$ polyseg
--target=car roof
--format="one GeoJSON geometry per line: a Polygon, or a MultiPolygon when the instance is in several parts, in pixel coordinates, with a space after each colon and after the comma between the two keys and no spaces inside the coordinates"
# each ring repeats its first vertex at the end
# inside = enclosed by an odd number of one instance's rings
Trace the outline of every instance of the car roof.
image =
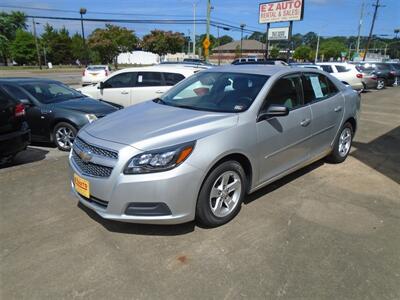
{"type": "Polygon", "coordinates": [[[217,67],[212,68],[207,70],[207,72],[223,72],[240,73],[247,74],[264,75],[271,76],[277,73],[286,71],[295,72],[304,72],[304,68],[300,68],[296,67],[291,68],[287,66],[279,65],[262,65],[245,64],[241,65],[228,65],[217,67]]]}
{"type": "Polygon", "coordinates": [[[125,68],[116,72],[113,73],[113,75],[126,72],[141,72],[145,71],[150,72],[150,71],[159,72],[165,72],[178,73],[182,74],[187,75],[187,76],[204,69],[200,67],[189,66],[185,65],[172,65],[166,64],[164,65],[158,65],[142,67],[133,67],[125,68]]]}

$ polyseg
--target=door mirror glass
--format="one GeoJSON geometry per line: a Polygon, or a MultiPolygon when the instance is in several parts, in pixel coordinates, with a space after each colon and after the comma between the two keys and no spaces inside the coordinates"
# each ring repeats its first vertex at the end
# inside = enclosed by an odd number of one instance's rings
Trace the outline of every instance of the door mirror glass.
{"type": "Polygon", "coordinates": [[[104,82],[101,81],[98,86],[98,89],[102,89],[100,90],[104,89],[105,85],[104,86],[104,82]]]}

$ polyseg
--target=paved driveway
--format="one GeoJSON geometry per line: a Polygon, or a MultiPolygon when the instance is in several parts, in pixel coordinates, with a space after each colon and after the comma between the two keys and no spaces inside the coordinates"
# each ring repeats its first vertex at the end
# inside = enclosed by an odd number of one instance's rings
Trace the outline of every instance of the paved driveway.
{"type": "Polygon", "coordinates": [[[66,154],[52,148],[36,147],[20,155],[17,161],[19,165],[0,169],[0,290],[2,299],[237,299],[400,299],[400,88],[392,88],[363,94],[361,120],[351,156],[341,165],[331,165],[320,161],[267,187],[248,197],[239,215],[231,223],[216,229],[203,229],[192,223],[176,226],[150,226],[103,221],[93,213],[80,206],[69,193],[66,154]]]}

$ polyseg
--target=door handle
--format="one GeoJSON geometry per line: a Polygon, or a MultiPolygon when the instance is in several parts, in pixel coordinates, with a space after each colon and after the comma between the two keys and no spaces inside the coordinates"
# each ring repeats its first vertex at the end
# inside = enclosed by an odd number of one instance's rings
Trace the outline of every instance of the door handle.
{"type": "Polygon", "coordinates": [[[157,90],[156,93],[159,94],[163,94],[165,92],[161,90],[157,90]]]}
{"type": "Polygon", "coordinates": [[[304,119],[304,120],[300,122],[300,125],[304,127],[308,126],[311,122],[311,120],[307,118],[308,119],[304,119]]]}
{"type": "Polygon", "coordinates": [[[126,95],[130,93],[127,91],[121,91],[121,94],[126,95]]]}
{"type": "Polygon", "coordinates": [[[339,106],[334,109],[335,112],[340,112],[342,110],[342,106],[339,106]]]}

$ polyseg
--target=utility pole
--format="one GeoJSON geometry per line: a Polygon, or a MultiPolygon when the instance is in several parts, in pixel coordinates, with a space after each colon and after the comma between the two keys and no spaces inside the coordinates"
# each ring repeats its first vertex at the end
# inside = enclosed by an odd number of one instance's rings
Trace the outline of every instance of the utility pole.
{"type": "Polygon", "coordinates": [[[315,59],[314,63],[317,63],[318,59],[319,50],[320,38],[320,33],[318,34],[317,45],[315,55],[315,59]]]}
{"type": "Polygon", "coordinates": [[[189,50],[191,50],[190,47],[191,42],[190,41],[190,30],[188,30],[188,43],[187,54],[189,55],[191,51],[189,50]]]}
{"type": "Polygon", "coordinates": [[[242,58],[243,46],[243,33],[244,27],[247,25],[243,23],[241,25],[240,23],[241,33],[241,39],[240,54],[242,58]]]}
{"type": "Polygon", "coordinates": [[[376,4],[373,5],[375,8],[372,22],[368,39],[366,47],[363,58],[363,61],[365,61],[366,57],[368,51],[372,36],[373,31],[376,18],[377,14],[378,8],[382,6],[382,5],[379,4],[380,0],[376,0],[376,4]]]}
{"type": "Polygon", "coordinates": [[[37,39],[36,28],[36,24],[34,18],[32,18],[33,28],[33,30],[35,42],[37,54],[37,57],[39,68],[42,69],[41,60],[40,52],[39,51],[39,47],[37,39]]]}
{"type": "Polygon", "coordinates": [[[84,63],[86,67],[88,62],[87,55],[87,51],[85,38],[83,22],[83,15],[86,14],[87,11],[86,8],[80,8],[80,10],[79,12],[81,16],[81,27],[82,35],[84,50],[84,63]]]}
{"type": "Polygon", "coordinates": [[[358,30],[358,36],[356,48],[356,52],[358,55],[359,51],[360,43],[360,39],[362,24],[363,20],[364,8],[365,3],[364,0],[362,0],[360,16],[358,30]]]}
{"type": "MultiPolygon", "coordinates": [[[[206,38],[209,42],[210,36],[210,24],[211,6],[211,0],[208,0],[207,3],[207,16],[206,33],[206,38]]],[[[204,55],[207,62],[209,54],[208,49],[206,49],[204,55]]]]}
{"type": "Polygon", "coordinates": [[[193,45],[193,54],[195,57],[196,53],[196,7],[197,3],[195,1],[193,4],[193,43],[192,41],[193,45]]]}

